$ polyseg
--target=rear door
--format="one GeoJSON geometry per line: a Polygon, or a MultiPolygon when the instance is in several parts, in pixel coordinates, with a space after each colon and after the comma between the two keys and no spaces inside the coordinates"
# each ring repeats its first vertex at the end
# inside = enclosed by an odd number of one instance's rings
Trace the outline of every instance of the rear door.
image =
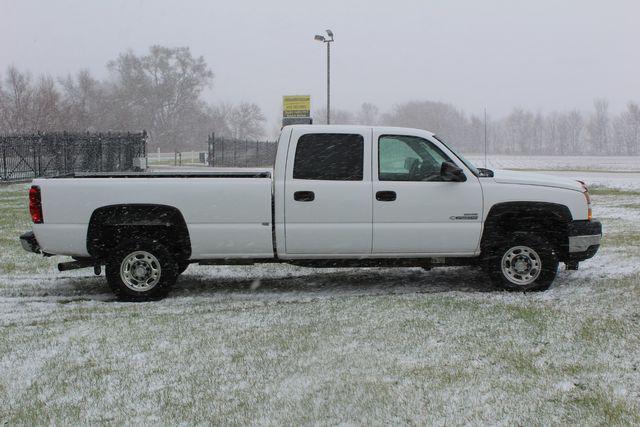
{"type": "Polygon", "coordinates": [[[480,236],[483,204],[482,190],[478,178],[456,158],[428,136],[395,134],[376,130],[374,134],[373,223],[373,254],[473,254],[477,249],[480,236]],[[441,164],[446,161],[451,162],[463,168],[466,178],[465,182],[446,182],[440,175],[441,164]]]}
{"type": "Polygon", "coordinates": [[[344,254],[370,255],[372,245],[371,154],[371,130],[315,133],[306,128],[293,129],[287,157],[285,184],[285,237],[287,254],[301,254],[320,257],[329,257],[344,254]]]}

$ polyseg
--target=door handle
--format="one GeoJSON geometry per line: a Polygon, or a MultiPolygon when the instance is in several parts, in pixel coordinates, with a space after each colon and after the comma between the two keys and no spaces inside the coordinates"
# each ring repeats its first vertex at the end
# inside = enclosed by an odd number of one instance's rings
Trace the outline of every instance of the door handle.
{"type": "Polygon", "coordinates": [[[314,200],[315,199],[315,195],[313,191],[298,191],[294,192],[294,199],[295,201],[306,202],[310,202],[314,200]]]}
{"type": "Polygon", "coordinates": [[[381,201],[395,201],[397,196],[395,191],[379,191],[377,192],[376,193],[376,200],[381,201]]]}

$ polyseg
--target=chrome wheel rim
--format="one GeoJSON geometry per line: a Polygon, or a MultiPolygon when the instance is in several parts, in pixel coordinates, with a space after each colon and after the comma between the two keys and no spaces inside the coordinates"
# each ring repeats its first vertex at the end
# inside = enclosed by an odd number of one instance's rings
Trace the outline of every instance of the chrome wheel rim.
{"type": "Polygon", "coordinates": [[[121,278],[124,284],[130,289],[137,292],[142,292],[147,291],[156,286],[160,279],[161,275],[161,268],[160,263],[154,255],[145,251],[135,251],[125,257],[121,264],[120,273],[121,278]]]}
{"type": "Polygon", "coordinates": [[[516,246],[509,249],[502,258],[501,267],[504,277],[512,283],[519,286],[525,286],[534,282],[539,276],[541,272],[542,264],[541,260],[536,251],[529,247],[525,246],[516,246]]]}

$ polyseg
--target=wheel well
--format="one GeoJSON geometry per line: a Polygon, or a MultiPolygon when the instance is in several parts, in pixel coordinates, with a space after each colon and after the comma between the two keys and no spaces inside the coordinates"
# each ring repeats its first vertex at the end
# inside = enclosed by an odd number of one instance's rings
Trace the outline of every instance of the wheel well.
{"type": "Polygon", "coordinates": [[[493,245],[503,242],[506,237],[515,232],[533,232],[546,238],[558,251],[559,259],[564,260],[568,253],[568,229],[572,219],[570,211],[566,206],[554,203],[540,202],[507,202],[493,205],[485,221],[481,247],[482,253],[493,245]]]}
{"type": "Polygon", "coordinates": [[[127,239],[146,238],[157,240],[169,248],[178,258],[186,260],[191,256],[191,246],[189,234],[184,218],[178,209],[172,206],[149,204],[122,204],[101,207],[95,210],[91,216],[87,236],[87,249],[93,258],[104,259],[108,257],[111,250],[127,239]]]}

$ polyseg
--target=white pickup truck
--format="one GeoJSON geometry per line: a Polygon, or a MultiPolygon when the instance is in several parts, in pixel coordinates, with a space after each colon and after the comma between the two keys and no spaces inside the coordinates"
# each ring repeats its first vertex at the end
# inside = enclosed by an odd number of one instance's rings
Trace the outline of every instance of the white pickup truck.
{"type": "Polygon", "coordinates": [[[422,267],[467,265],[481,267],[493,282],[506,290],[546,290],[555,278],[559,261],[576,270],[579,262],[593,256],[599,248],[602,233],[600,222],[591,218],[590,196],[584,183],[556,177],[509,171],[492,171],[475,167],[433,133],[416,129],[371,126],[298,125],[282,128],[273,171],[186,172],[76,175],[34,180],[29,193],[33,230],[19,237],[25,250],[46,255],[69,255],[76,260],[59,264],[60,270],[93,266],[98,273],[105,264],[107,281],[117,296],[125,301],[163,298],[189,263],[214,264],[245,264],[281,262],[304,266],[328,267],[414,266],[422,267]]]}

